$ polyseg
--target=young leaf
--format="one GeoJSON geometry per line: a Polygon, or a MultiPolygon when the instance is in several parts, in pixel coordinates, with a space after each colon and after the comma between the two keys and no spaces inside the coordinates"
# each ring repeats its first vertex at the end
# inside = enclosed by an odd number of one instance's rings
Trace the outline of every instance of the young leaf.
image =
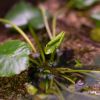
{"type": "Polygon", "coordinates": [[[64,38],[64,32],[61,32],[61,33],[56,36],[57,37],[51,38],[53,39],[49,42],[47,44],[44,50],[45,52],[45,54],[50,54],[54,52],[60,45],[62,42],[64,38]]]}
{"type": "Polygon", "coordinates": [[[29,46],[25,43],[18,40],[12,40],[5,42],[6,43],[0,45],[0,77],[8,77],[13,75],[18,74],[24,70],[28,68],[28,63],[29,59],[28,55],[30,54],[30,50],[29,46]]]}
{"type": "MultiPolygon", "coordinates": [[[[34,27],[32,28],[39,29],[43,27],[44,27],[44,22],[43,21],[41,12],[39,8],[34,7],[30,4],[28,2],[22,1],[18,3],[13,7],[12,8],[9,12],[8,10],[7,16],[6,14],[5,19],[8,19],[9,20],[18,26],[24,26],[28,24],[29,23],[34,27]]],[[[10,25],[6,24],[6,27],[12,27],[10,25]]]]}

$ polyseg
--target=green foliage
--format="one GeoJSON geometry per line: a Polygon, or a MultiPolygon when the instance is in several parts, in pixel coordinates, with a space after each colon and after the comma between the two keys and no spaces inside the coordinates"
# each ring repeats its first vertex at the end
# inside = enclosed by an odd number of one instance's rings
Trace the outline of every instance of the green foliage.
{"type": "MultiPolygon", "coordinates": [[[[38,38],[32,28],[33,26],[35,29],[35,26],[31,24],[35,23],[36,26],[38,22],[38,17],[33,14],[33,11],[30,13],[36,17],[30,16],[35,19],[33,23],[32,20],[34,19],[29,19],[28,21],[27,17],[25,20],[27,20],[31,27],[29,28],[32,35],[34,39],[38,46],[37,46],[39,50],[40,56],[36,57],[32,56],[32,53],[30,53],[30,49],[28,45],[25,43],[18,40],[14,40],[6,42],[5,43],[0,45],[0,75],[1,77],[5,76],[9,76],[9,77],[13,75],[18,74],[22,71],[28,68],[28,65],[29,63],[31,68],[33,68],[33,75],[34,83],[39,86],[37,86],[40,90],[39,93],[43,92],[57,95],[58,96],[60,100],[64,100],[63,95],[61,89],[66,90],[67,90],[66,86],[67,82],[71,84],[75,84],[75,80],[78,80],[77,75],[80,76],[81,76],[90,72],[92,71],[90,70],[82,70],[74,69],[75,65],[73,68],[67,67],[67,64],[63,64],[64,66],[59,65],[60,60],[59,60],[62,55],[57,55],[56,49],[60,46],[64,38],[64,32],[59,33],[56,37],[55,29],[53,32],[55,33],[49,33],[53,36],[50,37],[51,40],[47,43],[45,48],[43,48],[38,38]],[[32,23],[29,22],[31,21],[32,23]],[[30,63],[29,62],[30,59],[30,63]],[[80,75],[81,74],[83,75],[80,75]]],[[[30,46],[35,53],[39,53],[35,50],[34,46],[25,33],[19,28],[14,24],[13,24],[6,20],[0,19],[0,21],[11,25],[21,34],[30,46]]],[[[26,87],[27,90],[29,94],[34,95],[39,92],[36,87],[36,86],[33,86],[31,84],[27,84],[26,87]]],[[[44,21],[46,26],[47,25],[48,26],[46,20],[47,22],[47,18],[45,18],[45,13],[44,8],[40,8],[43,10],[41,10],[44,16],[44,21]]],[[[28,8],[30,6],[26,4],[28,3],[22,2],[20,3],[21,7],[23,8],[22,6],[25,6],[25,8],[24,9],[28,8]],[[26,5],[29,6],[27,7],[26,8],[26,5]]],[[[76,61],[76,66],[77,68],[81,66],[81,63],[78,61],[76,61]]],[[[15,6],[15,8],[20,8],[18,11],[18,14],[21,10],[22,9],[19,7],[15,6]]],[[[12,17],[14,18],[12,14],[14,13],[11,13],[12,17]]],[[[55,23],[54,21],[54,26],[52,27],[55,27],[55,23]]],[[[25,12],[22,10],[22,12],[20,13],[25,12]]],[[[17,16],[16,13],[15,15],[17,16]]],[[[11,21],[13,22],[12,19],[11,21]]],[[[24,11],[26,12],[26,10],[24,11]]],[[[47,28],[48,31],[48,27],[47,28]]],[[[18,16],[19,18],[19,15],[18,16]]]]}
{"type": "Polygon", "coordinates": [[[29,59],[28,55],[30,54],[30,50],[29,46],[25,43],[18,40],[10,40],[12,41],[5,42],[5,43],[0,45],[0,76],[3,77],[8,77],[13,75],[18,74],[28,68],[29,59]]]}
{"type": "MultiPolygon", "coordinates": [[[[31,24],[34,29],[39,29],[43,27],[44,27],[44,22],[43,21],[41,12],[39,8],[34,7],[30,4],[29,3],[24,1],[21,1],[18,3],[13,7],[12,8],[9,12],[8,10],[7,16],[6,14],[5,19],[8,19],[9,20],[18,26],[24,26],[30,24],[31,24]]],[[[6,27],[11,27],[11,26],[7,24],[6,27]]]]}
{"type": "Polygon", "coordinates": [[[90,36],[90,37],[93,41],[100,42],[100,28],[95,28],[91,31],[90,36]]]}
{"type": "Polygon", "coordinates": [[[31,95],[35,95],[38,91],[38,89],[32,85],[27,83],[25,84],[27,92],[31,95]]]}
{"type": "Polygon", "coordinates": [[[90,6],[99,1],[100,0],[70,0],[69,2],[70,6],[76,8],[81,9],[85,9],[90,6]]]}
{"type": "Polygon", "coordinates": [[[76,61],[75,59],[75,64],[76,62],[75,67],[77,68],[81,68],[83,65],[79,59],[77,59],[76,61]]]}
{"type": "Polygon", "coordinates": [[[100,11],[96,12],[95,11],[91,13],[91,18],[94,20],[96,27],[100,27],[100,11]]]}
{"type": "Polygon", "coordinates": [[[45,50],[45,54],[50,54],[54,52],[60,45],[62,42],[64,38],[64,32],[62,32],[55,37],[51,39],[52,40],[48,42],[44,50],[45,50]]]}
{"type": "Polygon", "coordinates": [[[90,38],[94,41],[96,42],[100,42],[100,11],[96,11],[95,13],[95,11],[91,13],[91,17],[93,20],[95,24],[96,28],[92,29],[90,34],[90,38]]]}

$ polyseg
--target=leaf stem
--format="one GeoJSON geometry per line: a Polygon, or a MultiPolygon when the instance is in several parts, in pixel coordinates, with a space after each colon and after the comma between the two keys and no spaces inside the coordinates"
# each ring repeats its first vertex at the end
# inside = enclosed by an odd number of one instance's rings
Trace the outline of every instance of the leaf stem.
{"type": "Polygon", "coordinates": [[[73,84],[75,84],[75,83],[72,79],[67,76],[63,75],[61,75],[63,78],[69,81],[73,84]]]}
{"type": "Polygon", "coordinates": [[[56,53],[56,48],[52,54],[51,52],[50,62],[54,62],[55,55],[56,53]]]}
{"type": "Polygon", "coordinates": [[[61,83],[59,82],[55,79],[54,80],[56,83],[58,85],[63,89],[66,91],[68,91],[67,87],[61,83]]]}
{"type": "Polygon", "coordinates": [[[70,73],[72,72],[75,73],[73,72],[86,73],[94,71],[99,72],[100,72],[100,70],[79,70],[67,68],[64,67],[60,68],[59,67],[54,69],[58,71],[61,73],[68,73],[66,72],[70,73]]]}
{"type": "Polygon", "coordinates": [[[47,18],[46,13],[46,12],[43,6],[40,6],[40,9],[42,13],[45,26],[50,39],[52,39],[52,34],[50,30],[47,18]]]}
{"type": "Polygon", "coordinates": [[[56,89],[58,93],[59,100],[64,100],[63,94],[62,93],[58,86],[57,82],[55,80],[54,84],[56,89]]]}
{"type": "Polygon", "coordinates": [[[37,62],[37,61],[30,57],[30,61],[39,66],[41,65],[37,62]]]}
{"type": "Polygon", "coordinates": [[[16,32],[19,32],[27,42],[29,44],[33,51],[34,52],[36,53],[36,49],[34,45],[32,43],[28,37],[19,27],[8,20],[0,18],[0,22],[9,24],[16,30],[18,31],[16,32]]]}
{"type": "Polygon", "coordinates": [[[54,16],[52,20],[52,29],[53,37],[57,36],[56,35],[56,16],[54,16]]]}
{"type": "Polygon", "coordinates": [[[29,29],[32,35],[35,40],[35,41],[37,44],[42,58],[43,62],[45,62],[45,57],[43,49],[41,43],[39,42],[39,38],[38,37],[35,33],[31,26],[30,24],[29,29]]]}

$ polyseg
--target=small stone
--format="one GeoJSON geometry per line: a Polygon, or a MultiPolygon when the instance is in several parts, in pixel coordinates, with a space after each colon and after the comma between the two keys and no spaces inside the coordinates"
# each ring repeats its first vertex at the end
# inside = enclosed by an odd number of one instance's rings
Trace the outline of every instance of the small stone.
{"type": "Polygon", "coordinates": [[[83,86],[84,84],[85,83],[81,80],[79,80],[76,84],[80,86],[83,86]]]}
{"type": "Polygon", "coordinates": [[[76,91],[80,91],[84,86],[85,82],[84,84],[84,81],[80,80],[79,79],[75,85],[75,87],[76,91]]]}

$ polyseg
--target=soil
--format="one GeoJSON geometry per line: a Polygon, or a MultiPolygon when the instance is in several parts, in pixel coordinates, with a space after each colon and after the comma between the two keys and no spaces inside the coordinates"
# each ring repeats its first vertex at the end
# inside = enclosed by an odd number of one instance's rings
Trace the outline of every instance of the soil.
{"type": "MultiPolygon", "coordinates": [[[[64,50],[70,49],[74,50],[75,55],[74,55],[76,59],[80,59],[81,62],[87,66],[88,65],[92,65],[96,56],[100,55],[100,43],[97,43],[93,41],[89,38],[89,33],[92,27],[93,29],[94,25],[93,24],[88,18],[81,16],[78,15],[80,11],[71,10],[70,12],[64,13],[63,12],[62,16],[59,16],[57,20],[57,24],[56,31],[58,32],[62,31],[62,30],[66,32],[66,36],[64,41],[61,46],[61,49],[64,50]]],[[[24,72],[23,72],[19,75],[9,78],[0,78],[0,100],[33,100],[31,96],[26,92],[24,84],[28,82],[27,73],[27,71],[26,71],[24,72]]],[[[0,43],[1,43],[7,40],[12,39],[16,39],[20,38],[22,40],[24,39],[18,34],[17,34],[13,31],[6,30],[5,28],[1,26],[0,31],[0,43]]],[[[53,14],[61,7],[64,5],[64,0],[62,3],[62,0],[47,0],[43,5],[53,14]]],[[[28,35],[31,39],[34,43],[34,41],[28,32],[28,35]]],[[[41,38],[41,34],[39,34],[41,30],[37,32],[41,38]]],[[[43,31],[44,33],[44,28],[43,31]]],[[[50,24],[51,26],[51,23],[50,24]]]]}

